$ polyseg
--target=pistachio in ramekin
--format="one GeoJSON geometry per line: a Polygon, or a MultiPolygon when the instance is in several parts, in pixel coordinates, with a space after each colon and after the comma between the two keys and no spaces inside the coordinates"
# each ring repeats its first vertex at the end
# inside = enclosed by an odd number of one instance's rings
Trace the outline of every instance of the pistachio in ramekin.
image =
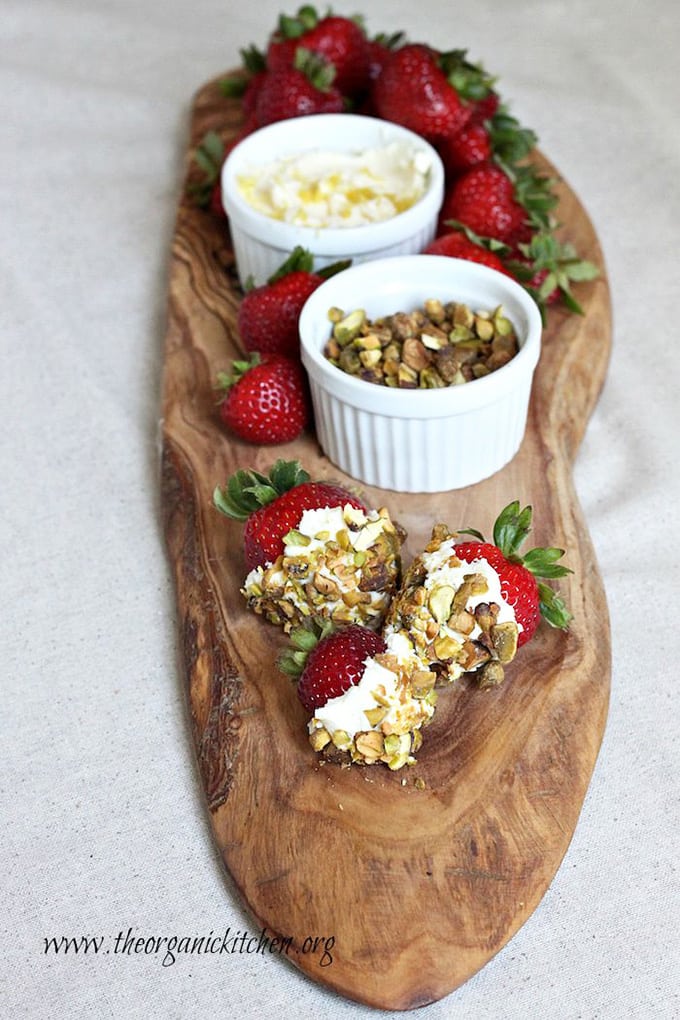
{"type": "Polygon", "coordinates": [[[501,368],[517,355],[519,348],[513,325],[501,306],[488,310],[474,310],[466,303],[429,298],[422,306],[410,311],[398,311],[370,320],[363,309],[355,309],[347,314],[339,308],[329,308],[328,317],[334,325],[323,352],[330,363],[346,373],[367,382],[399,389],[437,389],[464,384],[487,376],[501,368]]]}

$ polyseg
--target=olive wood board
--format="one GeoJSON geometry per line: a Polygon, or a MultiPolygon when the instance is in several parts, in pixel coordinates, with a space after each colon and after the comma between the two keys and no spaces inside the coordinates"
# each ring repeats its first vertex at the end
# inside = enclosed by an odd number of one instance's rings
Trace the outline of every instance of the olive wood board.
{"type": "MultiPolygon", "coordinates": [[[[572,482],[572,463],[605,377],[611,345],[610,299],[600,246],[585,210],[565,182],[559,182],[561,235],[602,268],[599,279],[577,286],[584,316],[550,310],[532,393],[526,437],[517,456],[494,477],[465,489],[428,495],[400,494],[358,485],[326,460],[311,432],[291,444],[258,448],[231,437],[219,422],[214,379],[241,351],[236,321],[240,298],[227,225],[186,198],[184,180],[172,246],[163,380],[162,509],[168,550],[175,575],[181,645],[196,754],[214,836],[224,862],[259,931],[292,940],[285,955],[313,979],[351,999],[382,1009],[411,1009],[445,997],[488,962],[530,916],[553,879],[572,837],[603,735],[610,687],[609,613],[594,553],[572,482]],[[335,480],[359,489],[372,506],[386,505],[407,531],[405,564],[423,548],[436,521],[455,529],[472,525],[488,535],[498,511],[514,498],[535,508],[530,545],[561,545],[574,573],[559,583],[575,618],[567,634],[543,625],[507,670],[505,683],[487,692],[463,681],[442,693],[415,765],[393,773],[382,765],[342,767],[320,761],[307,743],[306,716],[291,681],[274,664],[286,640],[280,630],[247,610],[239,589],[245,576],[241,524],[224,519],[212,506],[212,490],[239,467],[267,471],[277,458],[299,459],[314,478],[335,480]],[[313,937],[332,938],[332,964],[311,949],[313,937]]],[[[190,180],[192,147],[212,128],[228,140],[240,127],[239,103],[222,98],[216,78],[194,97],[185,173],[190,180]]],[[[538,165],[556,173],[539,153],[538,165]]]]}

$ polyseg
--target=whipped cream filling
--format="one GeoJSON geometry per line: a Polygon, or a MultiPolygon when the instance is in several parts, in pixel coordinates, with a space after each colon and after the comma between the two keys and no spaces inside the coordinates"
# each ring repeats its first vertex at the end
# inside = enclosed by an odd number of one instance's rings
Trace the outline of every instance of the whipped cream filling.
{"type": "MultiPolygon", "coordinates": [[[[359,733],[374,729],[386,731],[407,732],[417,728],[434,714],[434,706],[423,699],[414,697],[404,673],[397,674],[371,657],[365,660],[363,674],[360,681],[341,695],[331,699],[315,711],[309,726],[310,732],[322,726],[331,734],[338,730],[346,732],[350,738],[359,733]],[[376,724],[371,724],[366,712],[375,709],[379,704],[388,708],[387,714],[376,724]]],[[[387,652],[399,661],[417,668],[418,661],[397,633],[386,638],[387,652]]]]}
{"type": "MultiPolygon", "coordinates": [[[[480,594],[470,595],[465,607],[471,614],[479,604],[492,602],[500,606],[496,623],[517,622],[514,610],[502,594],[500,578],[497,572],[486,559],[482,558],[467,562],[462,561],[459,566],[451,566],[450,559],[455,556],[454,547],[456,543],[455,537],[443,542],[437,550],[423,555],[422,559],[427,572],[424,587],[428,590],[443,584],[449,585],[456,590],[461,586],[466,575],[475,574],[483,575],[487,584],[487,592],[480,594]]],[[[477,638],[482,630],[477,624],[470,635],[463,635],[442,624],[442,633],[447,633],[463,642],[467,639],[473,640],[477,638]]],[[[518,623],[518,629],[522,631],[522,626],[518,623]]]]}

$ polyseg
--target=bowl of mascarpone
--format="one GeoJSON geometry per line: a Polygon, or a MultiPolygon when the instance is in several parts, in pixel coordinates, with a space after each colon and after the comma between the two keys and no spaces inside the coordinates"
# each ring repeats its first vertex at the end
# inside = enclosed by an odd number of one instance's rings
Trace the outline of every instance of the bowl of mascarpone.
{"type": "Polygon", "coordinates": [[[257,285],[265,283],[297,245],[311,251],[316,269],[350,258],[353,264],[392,255],[416,254],[433,239],[444,192],[444,170],[438,153],[424,139],[400,126],[375,118],[349,114],[320,114],[284,120],[259,129],[241,141],[228,156],[222,168],[221,184],[223,204],[228,217],[240,283],[250,279],[257,285]]]}

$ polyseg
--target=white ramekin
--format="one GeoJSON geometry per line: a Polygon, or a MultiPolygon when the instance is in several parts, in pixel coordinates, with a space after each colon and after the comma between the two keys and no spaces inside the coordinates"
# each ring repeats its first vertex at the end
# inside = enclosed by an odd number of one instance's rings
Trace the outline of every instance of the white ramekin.
{"type": "Polygon", "coordinates": [[[349,114],[320,114],[284,120],[257,130],[236,145],[223,164],[221,180],[223,206],[228,216],[239,278],[243,285],[250,276],[258,284],[264,283],[298,244],[312,252],[316,269],[347,258],[356,263],[389,255],[410,254],[420,251],[433,239],[444,190],[444,171],[440,157],[424,139],[402,127],[376,118],[349,114]],[[300,152],[321,149],[347,152],[382,146],[400,140],[409,142],[430,155],[431,167],[427,192],[412,207],[388,220],[357,227],[321,229],[288,224],[265,215],[253,209],[239,192],[236,179],[248,167],[300,152]]]}
{"type": "Polygon", "coordinates": [[[417,255],[378,260],[348,269],[325,281],[307,300],[300,318],[301,353],[310,381],[318,440],[328,458],[343,471],[367,484],[403,492],[433,492],[460,488],[477,482],[499,471],[516,453],[524,436],[533,373],[539,357],[542,325],[538,307],[525,290],[509,276],[475,263],[441,256],[417,255]],[[327,313],[332,306],[348,312],[361,307],[370,319],[401,311],[412,312],[428,298],[466,303],[474,310],[492,310],[501,305],[514,326],[521,350],[508,364],[487,376],[461,385],[435,389],[411,390],[383,387],[344,373],[325,358],[323,351],[332,329],[327,313]]]}

